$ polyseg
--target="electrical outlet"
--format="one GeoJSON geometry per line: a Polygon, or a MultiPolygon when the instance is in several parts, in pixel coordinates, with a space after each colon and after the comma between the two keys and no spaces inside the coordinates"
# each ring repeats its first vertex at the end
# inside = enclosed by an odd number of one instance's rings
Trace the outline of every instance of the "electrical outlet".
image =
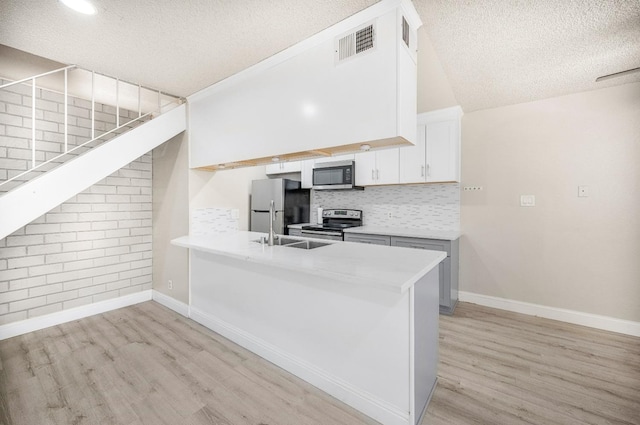
{"type": "Polygon", "coordinates": [[[390,212],[387,213],[387,218],[390,219],[392,219],[392,213],[390,212]]]}
{"type": "Polygon", "coordinates": [[[466,186],[462,189],[465,191],[482,191],[483,189],[483,187],[481,186],[466,186]]]}
{"type": "Polygon", "coordinates": [[[588,186],[578,186],[578,197],[588,197],[589,195],[589,193],[588,186]]]}
{"type": "Polygon", "coordinates": [[[533,195],[521,195],[520,200],[520,205],[523,207],[534,207],[535,205],[535,196],[533,195]]]}
{"type": "Polygon", "coordinates": [[[172,280],[168,280],[168,289],[171,290],[173,289],[173,282],[172,280]]]}

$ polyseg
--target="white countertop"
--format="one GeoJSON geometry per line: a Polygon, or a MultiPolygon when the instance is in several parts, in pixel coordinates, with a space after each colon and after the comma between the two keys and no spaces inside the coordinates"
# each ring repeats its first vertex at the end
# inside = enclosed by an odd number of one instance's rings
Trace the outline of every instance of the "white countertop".
{"type": "Polygon", "coordinates": [[[309,250],[300,249],[283,246],[269,246],[254,242],[266,234],[255,232],[238,231],[219,235],[197,236],[185,236],[172,240],[172,244],[218,255],[305,273],[309,273],[352,284],[387,290],[397,293],[403,293],[446,258],[445,252],[342,242],[326,241],[329,245],[309,250]]]}
{"type": "Polygon", "coordinates": [[[390,236],[409,237],[452,241],[457,239],[461,236],[459,231],[449,231],[422,229],[400,228],[390,227],[368,226],[361,226],[344,229],[344,232],[353,233],[379,235],[390,236]]]}

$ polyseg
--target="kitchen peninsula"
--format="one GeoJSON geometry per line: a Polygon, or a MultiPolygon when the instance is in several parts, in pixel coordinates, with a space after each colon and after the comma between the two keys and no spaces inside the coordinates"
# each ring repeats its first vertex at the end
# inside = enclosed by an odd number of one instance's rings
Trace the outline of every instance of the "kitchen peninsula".
{"type": "Polygon", "coordinates": [[[321,389],[384,424],[413,425],[419,421],[435,386],[438,354],[438,317],[439,311],[438,264],[447,257],[443,252],[394,247],[364,245],[346,242],[334,242],[309,250],[286,246],[270,246],[259,243],[262,233],[240,231],[212,236],[184,236],[171,242],[190,249],[190,314],[191,318],[321,389]]]}

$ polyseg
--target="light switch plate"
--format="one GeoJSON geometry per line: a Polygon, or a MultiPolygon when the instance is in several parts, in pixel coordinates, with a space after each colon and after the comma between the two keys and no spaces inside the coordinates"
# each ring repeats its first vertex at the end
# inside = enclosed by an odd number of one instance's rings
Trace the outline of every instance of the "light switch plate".
{"type": "Polygon", "coordinates": [[[520,200],[520,205],[524,207],[531,207],[535,206],[535,195],[521,195],[520,200]]]}
{"type": "Polygon", "coordinates": [[[588,186],[584,185],[580,186],[578,186],[578,197],[588,197],[589,195],[588,186]]]}

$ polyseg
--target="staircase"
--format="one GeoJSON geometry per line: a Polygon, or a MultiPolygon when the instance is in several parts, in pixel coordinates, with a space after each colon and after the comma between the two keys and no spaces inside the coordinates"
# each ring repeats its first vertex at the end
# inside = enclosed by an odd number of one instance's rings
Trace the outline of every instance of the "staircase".
{"type": "Polygon", "coordinates": [[[4,137],[0,139],[0,240],[11,234],[72,197],[90,187],[186,129],[186,106],[181,98],[73,66],[63,68],[18,81],[0,81],[0,124],[4,125],[4,137]]]}

